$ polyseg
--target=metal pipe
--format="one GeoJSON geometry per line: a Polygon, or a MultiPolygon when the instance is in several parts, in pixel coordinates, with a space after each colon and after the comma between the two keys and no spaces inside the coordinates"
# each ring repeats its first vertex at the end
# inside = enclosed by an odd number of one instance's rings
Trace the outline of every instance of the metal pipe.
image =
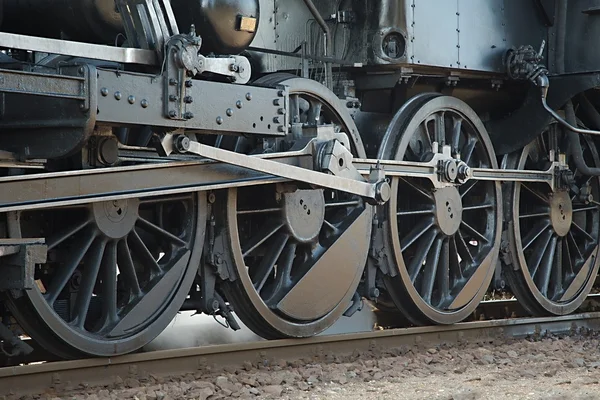
{"type": "MultiPolygon", "coordinates": [[[[331,32],[327,24],[323,18],[314,4],[312,0],[303,0],[305,4],[319,25],[322,29],[324,33],[324,47],[325,57],[330,57],[333,52],[333,45],[331,32]]],[[[331,89],[332,79],[332,71],[330,63],[326,62],[325,64],[326,68],[326,86],[331,89]]]]}

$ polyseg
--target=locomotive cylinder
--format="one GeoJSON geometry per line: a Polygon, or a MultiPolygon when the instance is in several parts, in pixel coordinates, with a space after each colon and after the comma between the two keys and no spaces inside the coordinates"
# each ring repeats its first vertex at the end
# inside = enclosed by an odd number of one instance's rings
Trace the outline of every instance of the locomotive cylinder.
{"type": "MultiPolygon", "coordinates": [[[[124,33],[122,19],[113,0],[57,0],[53,1],[41,0],[0,0],[0,30],[6,32],[111,45],[120,44],[119,35],[124,33]]],[[[203,53],[213,52],[220,54],[238,54],[247,48],[255,37],[259,19],[259,0],[172,0],[171,2],[180,32],[188,32],[192,24],[196,26],[196,31],[203,39],[203,53]]]]}

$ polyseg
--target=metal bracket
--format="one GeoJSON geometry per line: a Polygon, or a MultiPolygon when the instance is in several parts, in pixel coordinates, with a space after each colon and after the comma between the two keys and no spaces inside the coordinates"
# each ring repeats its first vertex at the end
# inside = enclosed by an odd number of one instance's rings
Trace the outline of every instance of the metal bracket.
{"type": "Polygon", "coordinates": [[[0,282],[0,291],[13,290],[30,290],[34,288],[35,283],[34,278],[35,264],[45,263],[47,255],[47,247],[44,239],[0,239],[0,271],[3,278],[0,282]]]}
{"type": "Polygon", "coordinates": [[[165,115],[172,120],[189,120],[194,118],[194,114],[186,108],[194,102],[194,98],[186,92],[193,86],[193,80],[187,79],[205,73],[211,73],[227,77],[237,84],[246,84],[251,78],[251,65],[247,58],[240,56],[219,57],[209,58],[200,54],[202,39],[197,35],[193,26],[189,35],[182,34],[171,37],[168,42],[166,52],[164,80],[165,84],[164,95],[165,115]]]}

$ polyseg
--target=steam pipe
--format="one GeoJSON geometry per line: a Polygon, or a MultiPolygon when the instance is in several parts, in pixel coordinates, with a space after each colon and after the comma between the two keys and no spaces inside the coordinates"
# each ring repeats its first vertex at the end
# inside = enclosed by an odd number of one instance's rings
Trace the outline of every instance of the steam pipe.
{"type": "MultiPolygon", "coordinates": [[[[600,131],[577,128],[577,122],[572,101],[570,99],[565,106],[565,114],[566,120],[556,113],[547,103],[547,97],[549,86],[549,80],[546,74],[541,74],[536,79],[536,84],[540,87],[542,104],[545,110],[561,125],[565,128],[570,146],[570,153],[577,168],[582,174],[590,176],[600,176],[600,168],[589,167],[585,161],[579,135],[600,135],[600,131]]],[[[555,59],[557,73],[561,74],[565,73],[565,60],[567,12],[568,13],[567,0],[559,0],[557,4],[557,17],[556,52],[555,59]]],[[[589,102],[585,96],[581,96],[582,100],[580,104],[583,110],[593,122],[596,127],[600,127],[600,115],[589,102]]]]}
{"type": "MultiPolygon", "coordinates": [[[[327,24],[323,18],[314,4],[312,0],[303,0],[305,4],[319,25],[322,29],[324,34],[324,45],[325,57],[331,57],[333,52],[333,48],[332,37],[331,32],[327,24]]],[[[331,64],[326,61],[326,86],[331,89],[331,82],[332,76],[331,64]]]]}

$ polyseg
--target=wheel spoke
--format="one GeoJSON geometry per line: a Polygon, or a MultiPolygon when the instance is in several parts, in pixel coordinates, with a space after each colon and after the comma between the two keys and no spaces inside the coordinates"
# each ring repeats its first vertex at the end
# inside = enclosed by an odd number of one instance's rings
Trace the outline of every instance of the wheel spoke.
{"type": "Polygon", "coordinates": [[[149,233],[153,233],[157,236],[177,246],[181,247],[188,248],[187,242],[176,236],[166,230],[155,224],[141,217],[139,217],[136,223],[143,229],[149,233]]]}
{"type": "Polygon", "coordinates": [[[568,237],[562,240],[563,249],[567,263],[568,270],[569,274],[574,275],[575,275],[573,260],[570,249],[568,237]]]}
{"type": "Polygon", "coordinates": [[[131,242],[131,247],[134,252],[140,259],[144,266],[148,267],[153,275],[158,275],[162,273],[162,269],[152,254],[135,229],[134,228],[128,238],[131,242]]]}
{"type": "Polygon", "coordinates": [[[539,192],[531,187],[528,183],[521,182],[517,184],[519,185],[530,193],[532,194],[541,201],[547,204],[549,203],[549,201],[548,197],[539,192]]]}
{"type": "Polygon", "coordinates": [[[439,264],[437,268],[437,275],[436,279],[438,283],[439,287],[439,291],[440,297],[437,307],[442,308],[446,302],[449,297],[450,293],[450,259],[449,238],[444,238],[443,243],[439,257],[440,257],[439,264]]]}
{"type": "Polygon", "coordinates": [[[521,241],[523,251],[525,251],[545,230],[549,228],[551,224],[549,219],[545,219],[538,222],[527,234],[521,241]]]}
{"type": "Polygon", "coordinates": [[[102,314],[103,312],[102,321],[103,321],[100,330],[104,330],[113,325],[118,321],[117,310],[117,246],[115,242],[111,242],[106,247],[102,263],[102,314]]]}
{"type": "Polygon", "coordinates": [[[463,220],[462,222],[461,220],[461,227],[462,227],[468,232],[472,235],[479,239],[481,241],[486,242],[484,243],[489,243],[489,239],[487,238],[463,220]]]}
{"type": "Polygon", "coordinates": [[[445,120],[445,113],[442,111],[435,114],[434,118],[435,128],[435,134],[434,139],[442,146],[446,144],[446,140],[445,133],[446,135],[445,120]]]}
{"type": "Polygon", "coordinates": [[[436,230],[432,229],[428,231],[428,234],[420,242],[413,259],[412,259],[408,268],[409,275],[412,282],[414,283],[424,264],[434,242],[437,236],[436,230]]]}
{"type": "Polygon", "coordinates": [[[454,237],[458,239],[459,240],[456,240],[457,249],[459,252],[462,259],[466,260],[468,265],[471,265],[475,263],[475,260],[470,250],[469,249],[468,245],[461,232],[459,230],[454,237]]]}
{"type": "Polygon", "coordinates": [[[589,211],[598,211],[598,206],[590,206],[588,207],[579,208],[575,208],[571,211],[574,213],[584,212],[589,211]]]}
{"type": "Polygon", "coordinates": [[[450,275],[455,285],[459,281],[465,278],[460,264],[460,260],[458,248],[456,240],[456,235],[450,238],[450,275]]]}
{"type": "Polygon", "coordinates": [[[490,209],[494,208],[494,205],[490,203],[487,203],[479,205],[467,206],[463,207],[463,212],[466,211],[481,210],[486,209],[490,209]]]}
{"type": "Polygon", "coordinates": [[[423,196],[431,200],[433,200],[433,196],[429,193],[419,185],[418,185],[407,178],[399,177],[399,179],[405,183],[415,191],[423,196]]]}
{"type": "Polygon", "coordinates": [[[463,119],[459,117],[453,117],[453,123],[454,123],[452,135],[452,152],[455,154],[459,152],[460,151],[459,147],[460,143],[460,134],[462,129],[462,125],[463,119]]]}
{"type": "Polygon", "coordinates": [[[593,242],[595,241],[593,237],[588,233],[580,226],[574,221],[572,221],[572,225],[571,226],[577,231],[588,241],[593,242]]]}
{"type": "Polygon", "coordinates": [[[135,268],[126,239],[123,239],[118,242],[117,249],[117,255],[119,270],[123,275],[130,291],[130,295],[133,299],[141,297],[142,293],[135,268]]]}
{"type": "Polygon", "coordinates": [[[468,182],[460,186],[459,191],[462,189],[461,198],[464,198],[475,186],[479,181],[477,180],[469,180],[468,182]]]}
{"type": "Polygon", "coordinates": [[[404,236],[400,243],[402,252],[404,251],[414,243],[428,230],[434,225],[434,219],[423,219],[420,223],[411,230],[408,234],[404,236]]]}
{"type": "Polygon", "coordinates": [[[560,238],[557,243],[556,247],[553,266],[552,271],[550,278],[552,285],[550,288],[552,295],[548,296],[553,300],[558,298],[564,292],[563,287],[563,269],[562,267],[564,262],[563,247],[564,238],[560,238]]]}
{"type": "Polygon", "coordinates": [[[80,222],[47,238],[46,243],[49,251],[50,250],[62,243],[67,239],[80,231],[90,223],[90,219],[85,219],[80,222]]]}
{"type": "Polygon", "coordinates": [[[469,138],[465,145],[461,155],[462,161],[463,161],[468,165],[472,165],[470,164],[473,153],[477,143],[477,140],[474,138],[469,138]]]}
{"type": "Polygon", "coordinates": [[[549,209],[548,211],[542,212],[533,213],[521,214],[519,216],[520,219],[535,218],[548,218],[549,216],[549,209]]]}
{"type": "Polygon", "coordinates": [[[583,261],[585,259],[576,241],[572,231],[571,230],[568,234],[568,239],[570,239],[574,248],[575,248],[577,254],[575,255],[580,257],[578,258],[583,261]]]}
{"type": "Polygon", "coordinates": [[[431,214],[435,211],[432,209],[426,209],[424,210],[405,211],[401,211],[397,212],[397,216],[405,216],[420,215],[424,215],[431,214]]]}
{"type": "Polygon", "coordinates": [[[292,268],[296,254],[297,246],[295,242],[288,241],[279,259],[276,276],[273,286],[270,290],[270,294],[265,296],[264,301],[269,306],[274,306],[273,302],[274,298],[283,298],[285,295],[284,291],[291,284],[291,274],[292,268]]]}
{"type": "Polygon", "coordinates": [[[536,274],[543,257],[550,242],[552,238],[553,234],[552,230],[548,228],[543,233],[538,240],[535,245],[532,253],[528,261],[528,269],[530,272],[530,274],[533,278],[536,274]]]}
{"type": "Polygon", "coordinates": [[[60,293],[66,285],[73,274],[81,262],[96,236],[96,232],[92,229],[88,229],[75,243],[71,252],[65,264],[61,267],[53,278],[46,293],[46,299],[50,305],[53,305],[60,293]]]}
{"type": "Polygon", "coordinates": [[[274,270],[275,266],[289,239],[289,236],[281,234],[275,237],[271,244],[268,251],[263,258],[258,266],[257,270],[252,273],[254,285],[257,292],[260,294],[268,278],[274,270]]]}
{"type": "Polygon", "coordinates": [[[91,247],[88,253],[88,258],[83,272],[81,284],[77,293],[73,324],[83,329],[89,309],[90,304],[103,256],[106,245],[106,239],[96,239],[94,244],[91,247]]]}
{"type": "Polygon", "coordinates": [[[245,210],[238,210],[237,213],[239,215],[263,214],[269,213],[280,212],[282,209],[278,207],[276,208],[259,209],[245,210]]]}
{"type": "Polygon", "coordinates": [[[242,256],[245,258],[283,227],[283,223],[277,220],[271,219],[264,224],[259,230],[258,232],[254,234],[247,244],[242,247],[242,256]]]}
{"type": "Polygon", "coordinates": [[[557,237],[553,235],[547,247],[543,258],[539,268],[532,275],[536,280],[541,293],[547,297],[550,280],[556,249],[557,241],[557,237]]]}
{"type": "Polygon", "coordinates": [[[437,274],[437,269],[439,264],[441,249],[443,243],[443,239],[438,237],[435,242],[429,257],[426,262],[424,272],[421,293],[422,298],[429,304],[431,304],[431,299],[434,285],[437,274]]]}

